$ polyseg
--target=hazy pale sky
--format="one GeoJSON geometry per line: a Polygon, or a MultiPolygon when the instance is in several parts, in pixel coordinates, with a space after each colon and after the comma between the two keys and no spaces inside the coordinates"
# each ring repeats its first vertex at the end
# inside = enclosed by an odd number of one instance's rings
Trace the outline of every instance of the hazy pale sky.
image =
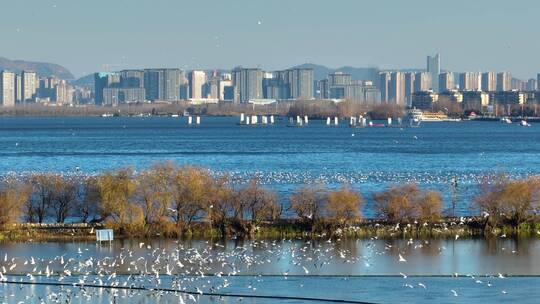
{"type": "Polygon", "coordinates": [[[79,76],[101,70],[104,64],[110,64],[111,69],[146,67],[215,68],[231,68],[236,65],[257,66],[270,70],[284,68],[308,62],[337,67],[345,65],[356,66],[378,66],[382,68],[408,68],[425,66],[426,55],[439,52],[442,58],[442,68],[458,71],[511,70],[516,77],[533,78],[540,70],[540,49],[539,28],[540,0],[370,0],[191,0],[0,0],[0,56],[8,58],[51,62],[63,65],[79,76]]]}

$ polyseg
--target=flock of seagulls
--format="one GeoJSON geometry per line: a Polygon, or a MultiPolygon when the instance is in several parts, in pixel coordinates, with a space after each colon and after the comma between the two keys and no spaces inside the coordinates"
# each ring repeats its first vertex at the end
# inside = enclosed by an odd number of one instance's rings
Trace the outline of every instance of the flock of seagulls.
{"type": "MultiPolygon", "coordinates": [[[[230,243],[220,244],[207,241],[194,244],[178,241],[165,242],[163,247],[157,247],[153,243],[141,242],[112,250],[114,255],[100,255],[102,245],[98,245],[97,251],[92,250],[91,245],[79,247],[64,254],[48,258],[37,255],[22,257],[10,256],[6,254],[0,258],[0,281],[13,283],[24,282],[47,282],[53,284],[64,284],[43,298],[37,299],[31,292],[26,295],[25,301],[49,303],[67,303],[76,298],[91,301],[93,297],[106,295],[113,301],[141,296],[152,296],[159,297],[165,294],[177,296],[180,303],[199,301],[199,297],[211,293],[227,292],[231,287],[241,288],[250,294],[256,294],[260,290],[266,291],[265,282],[267,276],[280,277],[284,281],[292,276],[317,276],[331,273],[336,269],[348,269],[359,266],[367,270],[373,265],[375,256],[396,257],[396,269],[408,263],[406,255],[429,244],[427,240],[409,240],[401,245],[389,244],[374,237],[365,242],[362,254],[339,238],[331,238],[321,234],[317,240],[293,239],[249,241],[236,243],[231,249],[230,243]],[[84,285],[103,286],[103,288],[88,288],[84,285]],[[178,292],[167,292],[160,289],[170,289],[178,292]],[[79,285],[66,287],[66,283],[79,285]]],[[[398,272],[404,281],[403,288],[429,290],[429,284],[422,282],[408,281],[412,279],[406,273],[398,272]]],[[[507,278],[500,273],[494,276],[480,277],[468,275],[476,284],[492,287],[491,280],[507,278]]],[[[456,297],[460,295],[457,288],[448,289],[448,293],[456,297]]],[[[298,284],[297,289],[304,288],[304,283],[301,279],[298,284]]],[[[446,248],[442,247],[438,249],[442,253],[446,248]]],[[[506,289],[499,292],[507,295],[506,289]]],[[[6,298],[17,296],[13,293],[6,298]]]]}

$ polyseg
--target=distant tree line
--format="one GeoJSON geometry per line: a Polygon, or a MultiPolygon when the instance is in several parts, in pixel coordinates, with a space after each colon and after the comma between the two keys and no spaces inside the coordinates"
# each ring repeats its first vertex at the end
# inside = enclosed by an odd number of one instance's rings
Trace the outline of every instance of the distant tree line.
{"type": "MultiPolygon", "coordinates": [[[[170,162],[163,162],[137,173],[129,167],[90,177],[66,176],[49,173],[33,174],[24,179],[7,178],[0,184],[0,225],[22,222],[30,223],[99,222],[125,235],[160,235],[174,237],[190,233],[194,227],[202,225],[219,232],[222,236],[233,234],[249,235],[255,233],[260,225],[283,221],[284,208],[275,192],[263,186],[256,177],[243,184],[233,184],[228,176],[215,177],[206,169],[186,166],[182,167],[170,162]]],[[[346,184],[337,189],[330,189],[323,184],[311,184],[297,188],[289,197],[288,211],[295,216],[291,220],[305,231],[318,232],[358,224],[362,219],[361,211],[366,199],[346,184]]],[[[517,226],[525,222],[534,220],[540,207],[540,179],[533,177],[520,180],[512,180],[503,176],[484,180],[479,187],[479,192],[474,202],[487,229],[507,225],[517,226]]],[[[390,187],[372,194],[373,207],[379,221],[390,224],[401,223],[429,224],[442,220],[443,206],[441,194],[437,191],[420,189],[415,183],[390,187]]]]}

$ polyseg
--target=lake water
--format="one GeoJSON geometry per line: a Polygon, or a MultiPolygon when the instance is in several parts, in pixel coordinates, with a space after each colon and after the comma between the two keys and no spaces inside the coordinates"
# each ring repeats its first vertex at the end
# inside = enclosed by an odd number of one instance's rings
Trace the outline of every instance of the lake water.
{"type": "Polygon", "coordinates": [[[0,174],[16,172],[53,171],[57,172],[91,174],[125,166],[132,166],[139,169],[148,167],[158,161],[173,160],[179,163],[204,166],[219,172],[230,172],[237,181],[244,181],[254,174],[260,175],[263,182],[285,197],[299,185],[316,180],[323,181],[334,187],[348,182],[361,191],[369,199],[364,209],[365,216],[373,216],[369,198],[371,193],[392,184],[412,182],[442,191],[448,208],[451,195],[450,180],[457,176],[459,183],[457,215],[471,214],[470,203],[477,190],[477,183],[484,175],[504,173],[517,177],[540,173],[540,133],[535,125],[529,128],[492,122],[424,123],[420,128],[376,128],[352,129],[347,126],[347,121],[341,121],[340,127],[329,127],[322,121],[311,121],[308,126],[301,128],[288,128],[286,119],[278,120],[274,127],[248,127],[236,125],[238,119],[234,117],[203,117],[201,126],[188,126],[185,118],[156,117],[142,118],[127,118],[74,117],[70,118],[0,118],[0,174]]]}
{"type": "MultiPolygon", "coordinates": [[[[470,204],[482,176],[504,172],[516,178],[540,173],[540,133],[535,125],[529,128],[490,122],[427,123],[418,128],[381,128],[349,129],[344,120],[339,127],[327,127],[323,121],[313,121],[303,128],[289,128],[285,119],[270,127],[241,127],[236,125],[237,119],[229,117],[202,117],[202,126],[188,127],[185,118],[152,117],[148,118],[0,118],[0,175],[55,171],[70,174],[93,174],[125,166],[143,169],[158,161],[173,160],[179,163],[205,166],[217,172],[230,172],[239,183],[257,173],[262,181],[285,197],[299,185],[316,180],[326,181],[332,188],[347,181],[369,198],[363,211],[366,216],[373,216],[369,194],[394,183],[417,182],[422,186],[440,190],[445,194],[447,208],[450,194],[449,181],[456,176],[459,181],[458,214],[471,214],[470,204]]],[[[75,282],[113,284],[182,289],[192,291],[235,293],[245,295],[268,295],[314,297],[382,303],[538,303],[540,280],[540,239],[493,239],[423,240],[300,240],[252,241],[231,240],[215,244],[204,241],[116,241],[111,244],[79,243],[0,243],[0,271],[8,280],[49,283],[61,281],[68,284],[75,282]]],[[[128,291],[67,286],[34,286],[14,284],[0,284],[0,303],[174,303],[193,302],[189,297],[149,291],[128,291]]],[[[303,300],[287,300],[200,296],[194,300],[204,303],[307,303],[303,300]]]]}
{"type": "MultiPolygon", "coordinates": [[[[87,284],[109,285],[114,284],[142,287],[174,288],[183,290],[248,295],[296,296],[361,301],[377,303],[474,303],[479,301],[492,302],[535,303],[540,295],[540,239],[518,240],[496,238],[491,240],[469,239],[447,240],[325,240],[226,241],[213,243],[206,241],[134,240],[100,244],[91,243],[30,243],[20,244],[6,243],[0,245],[0,266],[6,269],[8,279],[15,281],[55,283],[61,281],[69,286],[33,286],[13,284],[0,284],[0,301],[12,303],[23,302],[39,303],[40,297],[51,303],[57,299],[70,299],[71,303],[179,303],[178,296],[147,291],[114,291],[87,287],[83,290],[68,284],[82,280],[87,284]],[[71,271],[71,276],[66,275],[66,270],[71,271]]],[[[238,303],[238,297],[227,298],[200,296],[197,300],[202,303],[238,303]]],[[[242,303],[308,303],[298,300],[253,299],[243,297],[242,303]]],[[[185,302],[194,302],[184,295],[185,302]]]]}

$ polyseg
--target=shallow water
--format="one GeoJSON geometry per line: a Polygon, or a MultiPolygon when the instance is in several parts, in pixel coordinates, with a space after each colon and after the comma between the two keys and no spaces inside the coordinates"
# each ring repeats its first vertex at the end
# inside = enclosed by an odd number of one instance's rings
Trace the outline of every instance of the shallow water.
{"type": "MultiPolygon", "coordinates": [[[[341,240],[329,242],[325,239],[314,241],[299,240],[247,241],[234,240],[215,243],[205,241],[135,240],[99,244],[93,243],[4,243],[0,245],[0,266],[9,269],[10,265],[17,264],[6,276],[13,281],[59,282],[59,273],[70,268],[74,273],[63,278],[63,283],[79,282],[83,276],[86,284],[110,285],[116,282],[129,282],[135,286],[171,288],[193,291],[262,295],[295,296],[353,300],[380,303],[474,303],[479,301],[535,303],[540,293],[537,287],[540,282],[540,239],[517,240],[499,238],[490,240],[478,239],[436,240],[341,240]],[[46,267],[54,272],[48,279],[43,271],[46,267]],[[183,263],[182,267],[174,267],[175,256],[183,263]],[[166,264],[171,265],[171,275],[166,274],[166,264]],[[153,268],[160,274],[158,283],[153,268]],[[30,279],[25,273],[33,273],[35,277],[30,279]],[[407,261],[399,261],[400,254],[407,261]],[[64,264],[60,262],[59,256],[63,256],[64,264]],[[88,261],[92,261],[94,266],[88,266],[88,261]],[[119,264],[123,256],[125,264],[119,264]],[[118,275],[111,279],[110,273],[118,275]],[[173,280],[180,283],[173,286],[173,280]]],[[[127,291],[90,288],[42,286],[20,286],[16,284],[0,284],[0,301],[14,303],[19,301],[39,303],[39,296],[50,302],[57,298],[64,300],[69,297],[71,303],[158,303],[179,302],[178,295],[143,291],[127,291]]],[[[238,299],[201,296],[196,300],[202,303],[237,303],[238,299]]],[[[244,297],[242,303],[304,303],[307,301],[251,299],[244,297]]],[[[185,302],[194,302],[184,295],[185,302]]]]}
{"type": "Polygon", "coordinates": [[[285,198],[296,186],[315,180],[325,181],[333,187],[346,182],[361,190],[368,199],[364,212],[367,217],[373,216],[370,193],[396,183],[416,182],[423,186],[442,190],[449,208],[451,193],[449,181],[455,176],[459,180],[457,213],[464,216],[471,213],[470,202],[477,190],[477,183],[485,175],[504,172],[517,177],[540,173],[540,133],[535,125],[529,128],[490,122],[426,123],[418,128],[381,128],[349,129],[344,120],[339,127],[327,127],[323,121],[312,121],[305,128],[288,128],[286,120],[278,120],[276,125],[271,127],[244,127],[236,125],[237,117],[203,117],[201,127],[188,127],[185,118],[154,117],[146,118],[126,118],[73,117],[69,118],[0,118],[0,174],[12,172],[53,171],[73,174],[77,173],[90,174],[124,166],[133,166],[139,169],[147,167],[156,162],[170,159],[180,163],[205,166],[219,172],[228,171],[238,181],[244,181],[254,174],[259,174],[263,182],[275,189],[285,198]]]}

